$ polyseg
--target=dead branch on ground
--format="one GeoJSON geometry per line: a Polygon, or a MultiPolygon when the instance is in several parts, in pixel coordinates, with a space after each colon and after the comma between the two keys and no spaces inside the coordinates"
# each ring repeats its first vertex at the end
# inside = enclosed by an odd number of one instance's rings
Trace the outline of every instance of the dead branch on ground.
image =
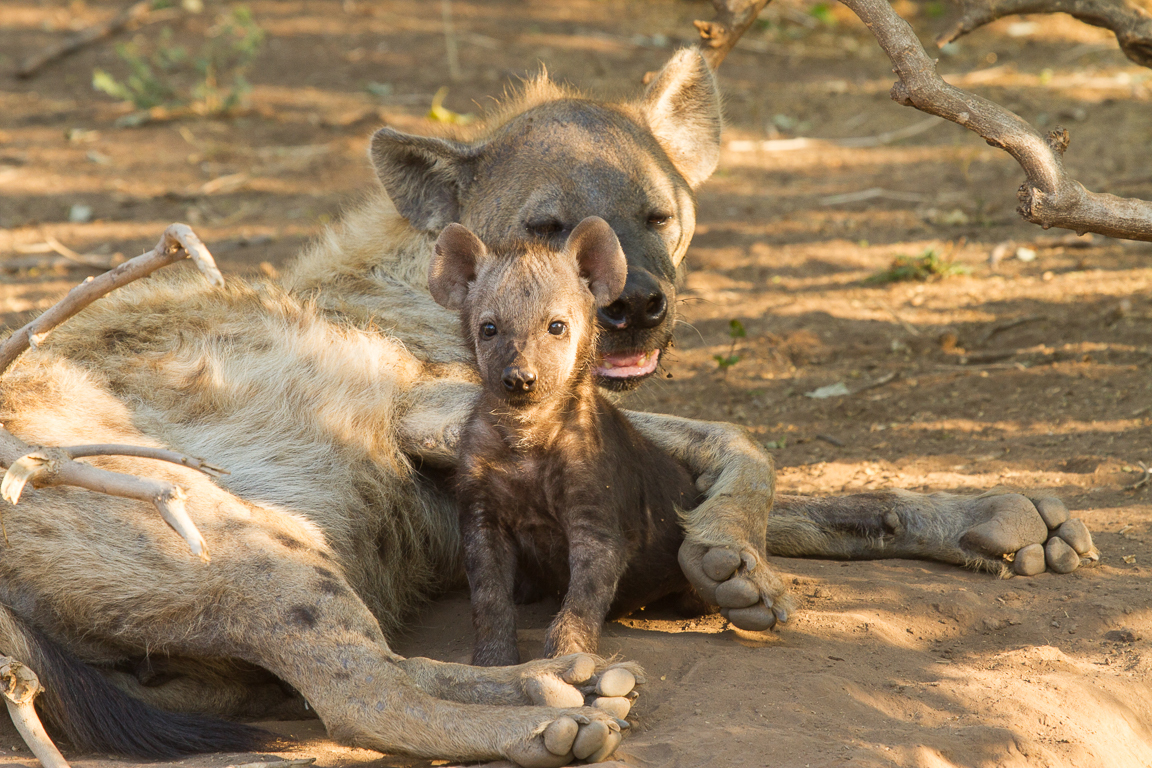
{"type": "MultiPolygon", "coordinates": [[[[179,486],[163,481],[136,477],[108,471],[73,460],[82,456],[129,455],[177,463],[215,476],[227,471],[206,462],[165,449],[119,445],[86,445],[69,448],[31,447],[0,426],[0,464],[8,468],[0,485],[0,496],[13,504],[17,504],[25,486],[30,483],[35,487],[69,485],[107,494],[149,502],[155,506],[167,524],[185,540],[192,552],[206,562],[209,558],[206,542],[188,515],[185,506],[186,494],[179,486]]],[[[184,224],[173,224],[166,229],[155,248],[75,287],[58,303],[16,332],[0,346],[0,376],[25,351],[42,343],[52,330],[107,293],[184,258],[191,258],[212,285],[223,286],[223,279],[211,255],[193,231],[184,224]]]]}
{"type": "Polygon", "coordinates": [[[17,77],[22,79],[31,77],[47,64],[70,55],[88,45],[113,34],[131,25],[140,23],[152,12],[153,0],[141,0],[132,4],[108,20],[83,29],[54,44],[26,58],[20,65],[15,73],[17,77]]]}
{"type": "Polygon", "coordinates": [[[1006,150],[1020,164],[1028,177],[1017,193],[1020,203],[1018,211],[1024,218],[1047,229],[1053,226],[1125,239],[1152,241],[1152,202],[1089,191],[1067,174],[1062,159],[1069,142],[1069,132],[1059,127],[1044,136],[1016,114],[990,101],[948,84],[937,74],[935,61],[929,58],[909,24],[896,14],[888,3],[877,0],[842,0],[868,27],[893,64],[898,80],[890,94],[896,102],[948,119],[980,135],[989,145],[1006,150]]]}
{"type": "MultiPolygon", "coordinates": [[[[1010,110],[945,82],[908,23],[895,13],[888,2],[877,0],[841,0],[865,23],[893,64],[899,80],[890,92],[894,101],[957,123],[980,135],[990,145],[1007,151],[1021,166],[1028,177],[1018,190],[1020,216],[1046,229],[1055,227],[1073,230],[1079,234],[1090,232],[1123,239],[1152,241],[1152,201],[1092,192],[1068,175],[1062,159],[1071,139],[1066,129],[1058,127],[1045,136],[1010,110]]],[[[966,9],[959,25],[944,41],[1008,14],[1066,12],[1088,23],[1113,29],[1129,57],[1139,63],[1152,66],[1152,13],[1145,9],[1150,0],[964,0],[966,9]]],[[[717,18],[710,22],[694,21],[701,36],[699,47],[713,69],[718,67],[770,0],[713,0],[717,18]]]]}
{"type": "Polygon", "coordinates": [[[45,768],[69,768],[68,764],[45,731],[34,707],[34,700],[43,690],[36,674],[29,668],[17,660],[0,655],[0,690],[3,694],[9,714],[25,743],[45,768]]]}
{"type": "Polygon", "coordinates": [[[1152,3],[1147,0],[958,0],[960,15],[954,26],[938,38],[938,45],[944,45],[982,26],[1005,16],[1021,14],[1066,13],[1087,24],[1111,30],[1116,36],[1118,44],[1127,57],[1141,66],[1152,67],[1152,3]]]}

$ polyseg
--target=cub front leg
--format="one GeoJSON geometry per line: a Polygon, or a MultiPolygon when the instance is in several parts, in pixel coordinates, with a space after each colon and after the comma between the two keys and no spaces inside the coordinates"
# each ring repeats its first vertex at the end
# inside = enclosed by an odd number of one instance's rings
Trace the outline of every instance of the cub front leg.
{"type": "MultiPolygon", "coordinates": [[[[547,630],[545,641],[545,656],[552,657],[578,652],[592,653],[596,651],[604,620],[614,600],[619,582],[627,567],[625,545],[621,533],[590,525],[581,525],[568,529],[570,581],[560,611],[547,630]]],[[[575,517],[581,517],[580,511],[576,511],[575,517]]]]}
{"type": "Polygon", "coordinates": [[[750,630],[765,630],[787,620],[792,604],[784,584],[765,559],[766,530],[775,495],[775,474],[772,459],[744,429],[727,423],[697,421],[673,416],[636,412],[625,412],[632,424],[655,444],[688,467],[705,499],[694,509],[681,514],[685,538],[679,552],[679,565],[694,588],[709,605],[719,606],[724,616],[739,628],[750,630]]]}
{"type": "Polygon", "coordinates": [[[506,666],[519,663],[519,654],[516,643],[515,606],[513,596],[516,561],[516,555],[511,535],[488,518],[481,504],[470,504],[462,510],[461,523],[465,553],[465,564],[471,595],[471,606],[474,631],[474,647],[472,664],[482,666],[506,666]]]}

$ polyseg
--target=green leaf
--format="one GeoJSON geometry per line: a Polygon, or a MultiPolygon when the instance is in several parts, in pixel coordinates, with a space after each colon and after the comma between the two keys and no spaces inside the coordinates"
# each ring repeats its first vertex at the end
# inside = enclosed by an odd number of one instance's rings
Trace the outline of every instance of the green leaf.
{"type": "Polygon", "coordinates": [[[729,334],[732,339],[745,338],[747,334],[743,325],[738,319],[731,319],[729,323],[729,334]]]}

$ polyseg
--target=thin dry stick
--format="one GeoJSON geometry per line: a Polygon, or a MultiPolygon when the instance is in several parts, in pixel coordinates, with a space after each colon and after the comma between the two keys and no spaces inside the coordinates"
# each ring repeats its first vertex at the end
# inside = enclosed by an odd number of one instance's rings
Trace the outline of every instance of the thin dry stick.
{"type": "MultiPolygon", "coordinates": [[[[168,482],[110,472],[72,460],[78,456],[123,454],[174,462],[212,474],[224,471],[204,461],[162,449],[114,445],[88,445],[66,449],[29,446],[0,426],[0,463],[9,468],[0,483],[0,496],[13,504],[17,504],[25,486],[30,482],[35,487],[70,485],[108,494],[149,502],[157,508],[165,522],[184,538],[192,552],[207,562],[209,558],[206,542],[188,515],[184,503],[186,495],[180,487],[168,482]]],[[[193,231],[184,224],[173,224],[167,228],[154,249],[74,288],[59,302],[43,314],[16,332],[0,346],[0,376],[26,350],[41,343],[52,330],[107,293],[184,258],[191,258],[209,281],[216,286],[223,286],[223,279],[211,255],[193,231]]]]}
{"type": "Polygon", "coordinates": [[[150,274],[158,269],[186,258],[191,258],[209,281],[217,287],[223,287],[223,279],[211,255],[193,231],[184,224],[172,224],[166,229],[156,247],[147,253],[134,258],[99,276],[90,278],[74,288],[59,302],[43,314],[14,333],[0,347],[0,376],[25,351],[40,344],[52,330],[90,304],[113,290],[150,274]]]}
{"type": "Polygon", "coordinates": [[[770,0],[712,0],[717,14],[712,21],[697,20],[693,22],[701,37],[699,45],[706,60],[712,69],[718,68],[743,34],[747,31],[770,0]]]}
{"type": "Polygon", "coordinates": [[[90,44],[121,30],[134,22],[142,21],[152,10],[153,0],[142,0],[134,3],[110,19],[79,31],[60,42],[49,46],[41,51],[26,58],[15,72],[18,78],[27,78],[32,76],[48,63],[65,57],[90,44]]]}
{"type": "Polygon", "coordinates": [[[231,473],[226,469],[209,463],[202,459],[196,458],[177,452],[165,449],[118,444],[94,444],[60,448],[73,459],[77,458],[97,456],[130,456],[153,459],[182,465],[202,472],[212,478],[231,473]]]}
{"type": "Polygon", "coordinates": [[[1046,137],[1014,113],[994,103],[948,84],[936,72],[935,62],[929,58],[910,26],[883,0],[842,0],[868,27],[893,64],[899,80],[892,86],[891,97],[898,102],[947,119],[977,133],[991,145],[1005,150],[1020,164],[1028,177],[1017,193],[1022,205],[1017,210],[1024,218],[1045,228],[1054,226],[1073,230],[1081,234],[1089,231],[1118,238],[1152,241],[1152,202],[1089,191],[1069,176],[1063,166],[1062,157],[1069,141],[1068,131],[1058,127],[1046,137]]]}
{"type": "Polygon", "coordinates": [[[210,558],[205,540],[189,516],[185,507],[186,495],[182,488],[169,482],[115,473],[73,460],[64,449],[43,447],[32,448],[4,429],[0,429],[0,464],[9,467],[0,484],[0,497],[14,505],[18,503],[25,486],[30,483],[37,488],[67,485],[115,496],[139,500],[153,504],[167,524],[185,540],[193,554],[208,562],[210,558]]]}
{"type": "Polygon", "coordinates": [[[43,689],[36,674],[29,668],[17,660],[0,655],[0,687],[10,716],[25,743],[45,768],[69,768],[68,764],[45,731],[34,707],[34,699],[43,689]]]}

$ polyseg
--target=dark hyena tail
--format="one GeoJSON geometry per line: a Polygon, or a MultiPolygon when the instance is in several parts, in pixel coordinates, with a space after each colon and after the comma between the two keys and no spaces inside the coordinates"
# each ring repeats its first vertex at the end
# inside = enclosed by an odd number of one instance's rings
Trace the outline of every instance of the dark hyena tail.
{"type": "Polygon", "coordinates": [[[25,664],[37,674],[45,691],[36,699],[36,706],[50,735],[65,742],[77,751],[102,753],[151,759],[166,759],[207,752],[244,752],[260,750],[276,739],[272,734],[251,726],[200,716],[163,711],[130,696],[116,687],[98,671],[73,656],[43,634],[25,623],[6,607],[0,604],[0,652],[25,664]]]}

